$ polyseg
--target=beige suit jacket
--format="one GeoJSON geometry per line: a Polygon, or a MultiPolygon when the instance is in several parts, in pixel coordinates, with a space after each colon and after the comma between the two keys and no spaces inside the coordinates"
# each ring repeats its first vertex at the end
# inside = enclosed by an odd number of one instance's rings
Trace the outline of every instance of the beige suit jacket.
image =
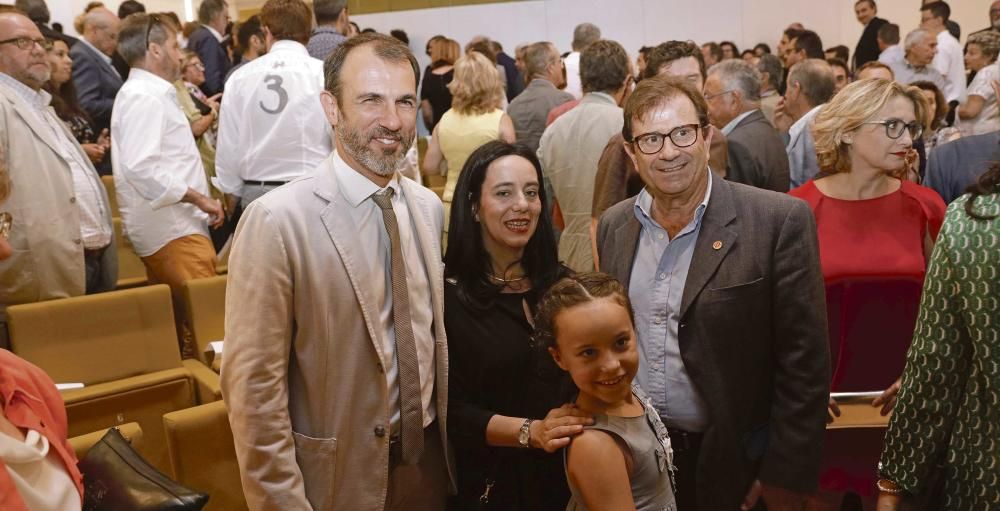
{"type": "MultiPolygon", "coordinates": [[[[14,216],[9,241],[13,250],[12,257],[0,262],[0,320],[4,319],[5,306],[81,295],[85,293],[84,250],[81,239],[79,209],[76,203],[73,179],[69,165],[61,156],[49,126],[42,124],[31,111],[32,107],[10,88],[0,84],[0,154],[4,155],[12,184],[10,197],[0,207],[14,216]]],[[[117,254],[113,243],[104,251],[101,277],[103,287],[113,287],[117,277],[117,254]]],[[[62,126],[65,134],[80,152],[89,172],[97,173],[89,163],[89,159],[66,127],[62,126]]],[[[99,188],[104,203],[105,219],[110,229],[111,223],[109,201],[104,187],[99,188]]]]}
{"type": "MultiPolygon", "coordinates": [[[[386,378],[379,356],[381,343],[393,341],[377,334],[373,323],[379,312],[367,283],[359,280],[356,269],[363,255],[356,250],[357,234],[348,217],[330,157],[312,172],[254,201],[241,219],[229,264],[226,310],[226,339],[221,376],[222,390],[228,408],[246,498],[251,510],[322,510],[377,511],[384,509],[389,473],[389,426],[392,410],[386,378]]],[[[405,177],[400,180],[431,282],[434,320],[437,424],[447,452],[447,348],[443,317],[443,271],[439,242],[443,220],[442,204],[435,194],[405,177]]]]}

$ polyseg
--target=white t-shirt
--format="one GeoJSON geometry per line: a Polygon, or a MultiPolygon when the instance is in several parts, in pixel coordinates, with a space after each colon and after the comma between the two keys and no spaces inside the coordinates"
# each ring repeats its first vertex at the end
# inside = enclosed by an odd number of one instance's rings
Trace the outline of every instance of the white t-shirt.
{"type": "Polygon", "coordinates": [[[319,99],[324,87],[323,62],[310,56],[305,46],[292,40],[281,40],[274,43],[268,53],[240,67],[228,79],[220,108],[219,127],[214,184],[223,192],[241,196],[245,181],[286,182],[301,176],[327,158],[332,152],[332,131],[319,99]]]}
{"type": "Polygon", "coordinates": [[[991,85],[991,81],[1000,79],[1000,65],[994,63],[978,71],[975,77],[967,90],[967,96],[978,96],[984,99],[985,103],[978,116],[970,119],[960,119],[958,125],[963,136],[978,135],[1000,130],[1000,121],[997,102],[997,98],[991,85]]]}

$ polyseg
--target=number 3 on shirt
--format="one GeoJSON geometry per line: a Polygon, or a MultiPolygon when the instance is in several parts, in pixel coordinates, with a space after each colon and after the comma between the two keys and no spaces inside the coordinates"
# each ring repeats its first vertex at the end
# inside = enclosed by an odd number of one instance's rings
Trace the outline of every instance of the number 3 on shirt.
{"type": "Polygon", "coordinates": [[[282,87],[283,81],[282,77],[277,75],[266,75],[264,80],[267,84],[267,89],[274,91],[278,97],[277,106],[273,109],[266,107],[264,101],[260,101],[259,104],[262,110],[269,114],[279,114],[284,110],[288,102],[288,95],[286,90],[282,87]]]}

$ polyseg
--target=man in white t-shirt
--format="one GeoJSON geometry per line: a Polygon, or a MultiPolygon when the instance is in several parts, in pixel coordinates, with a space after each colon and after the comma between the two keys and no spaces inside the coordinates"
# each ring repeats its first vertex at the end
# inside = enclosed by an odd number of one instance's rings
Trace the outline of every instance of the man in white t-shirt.
{"type": "MultiPolygon", "coordinates": [[[[310,56],[305,45],[310,40],[311,16],[308,6],[300,0],[268,0],[259,14],[268,52],[235,71],[226,84],[226,91],[221,104],[214,185],[230,198],[238,197],[244,207],[263,194],[296,178],[322,161],[333,151],[330,127],[324,116],[319,97],[323,89],[323,62],[310,56]]],[[[235,200],[229,200],[229,207],[235,207],[235,200]]]]}
{"type": "Polygon", "coordinates": [[[950,8],[946,2],[938,1],[925,4],[921,8],[921,28],[937,36],[937,53],[931,65],[947,79],[948,83],[943,92],[948,102],[963,102],[965,98],[966,73],[962,47],[958,40],[949,33],[946,25],[951,13],[950,8]]]}
{"type": "Polygon", "coordinates": [[[578,100],[582,98],[583,94],[580,75],[580,56],[583,50],[589,45],[601,38],[601,32],[598,27],[590,23],[581,23],[575,27],[572,45],[572,52],[565,57],[564,60],[566,71],[566,86],[564,90],[573,95],[578,100]]]}

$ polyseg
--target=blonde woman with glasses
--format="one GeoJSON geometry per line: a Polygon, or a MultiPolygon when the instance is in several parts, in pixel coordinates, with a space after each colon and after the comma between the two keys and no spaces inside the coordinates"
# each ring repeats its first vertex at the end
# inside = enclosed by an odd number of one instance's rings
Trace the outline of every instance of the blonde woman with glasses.
{"type": "MultiPolygon", "coordinates": [[[[822,270],[827,289],[829,327],[834,354],[832,392],[885,390],[870,403],[886,416],[893,407],[916,312],[920,290],[932,245],[943,222],[945,204],[935,191],[904,179],[914,157],[913,142],[921,137],[926,123],[926,102],[920,90],[883,79],[867,79],[847,85],[818,114],[812,127],[821,175],[789,193],[808,202],[816,219],[822,270]],[[860,308],[870,311],[872,304],[893,304],[891,317],[873,318],[844,312],[860,308]]],[[[850,442],[838,448],[844,437],[832,432],[828,437],[821,484],[825,499],[835,498],[842,492],[854,492],[873,505],[876,496],[874,470],[882,438],[872,438],[874,446],[850,442]]],[[[831,414],[841,413],[831,400],[831,414]]]]}
{"type": "MultiPolygon", "coordinates": [[[[455,188],[464,164],[473,151],[487,142],[498,139],[513,144],[516,137],[512,120],[500,107],[504,95],[503,82],[497,69],[485,56],[476,52],[471,52],[456,61],[454,68],[454,80],[447,86],[453,96],[451,109],[444,114],[434,130],[422,168],[427,173],[445,173],[447,179],[442,198],[445,208],[445,219],[450,218],[450,209],[455,188]]],[[[447,234],[447,220],[444,228],[447,234]]]]}

